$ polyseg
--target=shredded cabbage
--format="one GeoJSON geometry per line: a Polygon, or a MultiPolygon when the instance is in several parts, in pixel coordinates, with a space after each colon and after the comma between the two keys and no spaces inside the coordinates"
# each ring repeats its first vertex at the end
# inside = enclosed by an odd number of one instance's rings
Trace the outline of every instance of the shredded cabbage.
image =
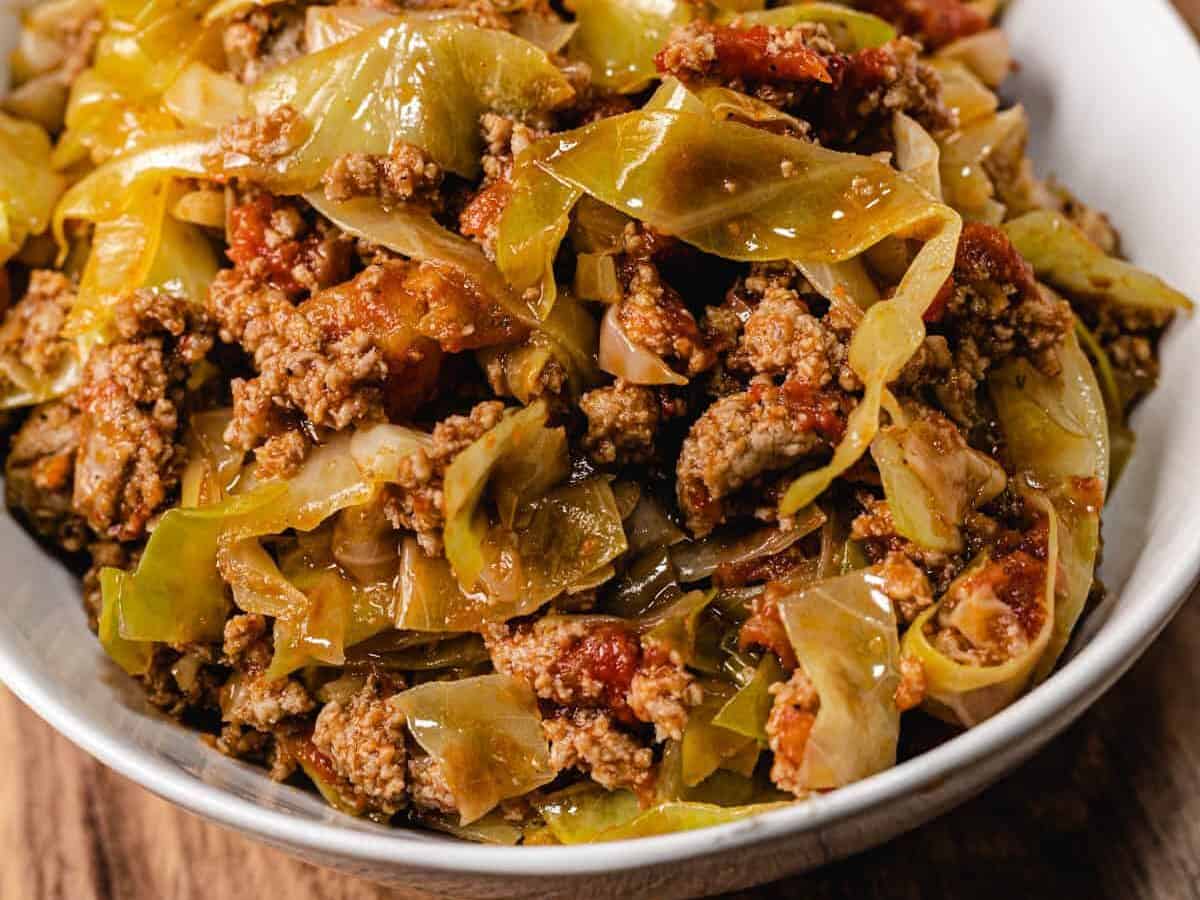
{"type": "Polygon", "coordinates": [[[1106,300],[1121,306],[1155,310],[1192,309],[1192,301],[1157,277],[1104,253],[1076,226],[1059,213],[1042,210],[1028,213],[1005,224],[1004,229],[1016,248],[1034,268],[1039,277],[1075,298],[1106,300]]]}
{"type": "Polygon", "coordinates": [[[558,771],[551,763],[535,696],[526,683],[500,675],[489,675],[448,682],[431,682],[395,695],[389,702],[406,715],[410,733],[421,748],[439,763],[442,775],[453,797],[463,825],[476,821],[506,798],[521,796],[553,780],[558,771]]]}
{"type": "Polygon", "coordinates": [[[674,28],[687,23],[694,17],[693,7],[684,0],[575,0],[570,4],[579,27],[567,46],[568,58],[586,63],[590,68],[593,83],[603,88],[624,93],[633,93],[646,87],[656,76],[654,58],[674,28]]]}
{"type": "Polygon", "coordinates": [[[788,27],[804,22],[820,23],[825,25],[839,51],[848,53],[881,46],[896,38],[897,32],[893,26],[879,17],[835,3],[806,2],[779,6],[768,10],[756,10],[727,14],[725,18],[733,18],[749,24],[788,27]]]}
{"type": "Polygon", "coordinates": [[[1064,369],[1056,379],[1043,376],[1023,361],[1012,362],[992,373],[987,384],[1006,440],[1008,454],[1019,471],[1028,472],[1045,491],[1055,509],[1058,522],[1058,548],[1061,578],[1056,596],[1053,633],[1035,676],[1038,681],[1048,674],[1063,651],[1083,609],[1092,585],[1099,548],[1100,515],[1109,482],[1110,454],[1108,422],[1103,398],[1093,370],[1073,333],[1058,351],[1064,369]]]}
{"type": "Polygon", "coordinates": [[[1045,583],[1037,599],[1045,614],[1037,634],[1028,636],[1028,643],[1011,658],[997,665],[972,665],[954,660],[940,651],[931,641],[927,629],[948,598],[959,598],[955,624],[962,630],[991,636],[989,624],[995,614],[1006,612],[1007,608],[984,581],[977,585],[980,574],[990,566],[1001,565],[986,549],[953,583],[939,602],[918,616],[904,635],[903,652],[923,664],[927,687],[924,708],[943,719],[970,727],[984,720],[1008,705],[1027,688],[1041,665],[1056,628],[1056,607],[1063,599],[1055,593],[1063,588],[1056,581],[1059,564],[1059,526],[1057,514],[1045,498],[1037,494],[1029,494],[1048,519],[1047,544],[1045,554],[1045,583]]]}
{"type": "Polygon", "coordinates": [[[41,127],[31,122],[21,121],[0,112],[0,266],[13,256],[29,236],[42,233],[49,223],[54,206],[63,188],[63,180],[50,169],[50,140],[41,127]]]}
{"type": "Polygon", "coordinates": [[[820,703],[797,776],[797,784],[812,791],[840,787],[891,767],[895,764],[900,716],[892,697],[899,682],[898,668],[900,652],[896,622],[890,598],[882,592],[878,577],[868,569],[803,587],[779,601],[780,613],[796,656],[817,692],[820,703]]]}
{"type": "Polygon", "coordinates": [[[262,167],[249,160],[226,158],[227,174],[250,174],[279,193],[299,192],[313,188],[334,159],[347,152],[387,154],[396,143],[407,142],[422,147],[447,170],[469,177],[478,173],[481,143],[478,127],[479,115],[489,109],[524,116],[554,108],[570,100],[574,90],[541,49],[513,35],[451,19],[404,19],[375,26],[349,39],[271,70],[249,92],[250,105],[260,116],[288,104],[300,112],[312,127],[302,144],[279,161],[262,167]]]}

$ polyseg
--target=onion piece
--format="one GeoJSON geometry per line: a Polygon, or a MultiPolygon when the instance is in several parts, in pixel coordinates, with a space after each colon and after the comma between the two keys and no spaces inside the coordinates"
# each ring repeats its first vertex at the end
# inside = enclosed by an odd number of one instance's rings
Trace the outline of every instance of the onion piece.
{"type": "Polygon", "coordinates": [[[601,325],[599,343],[599,364],[601,369],[634,384],[649,385],[669,384],[682,386],[687,384],[688,380],[671,369],[662,359],[631,341],[621,328],[617,320],[617,305],[608,309],[601,325]]]}
{"type": "Polygon", "coordinates": [[[232,121],[248,111],[245,87],[229,76],[215,71],[203,63],[193,61],[184,68],[163,95],[163,104],[183,125],[215,129],[232,121]]]}

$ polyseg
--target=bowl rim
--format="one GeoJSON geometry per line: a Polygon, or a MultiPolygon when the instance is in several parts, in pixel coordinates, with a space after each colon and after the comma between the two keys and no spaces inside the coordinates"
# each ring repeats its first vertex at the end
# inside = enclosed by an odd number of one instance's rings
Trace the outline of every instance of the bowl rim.
{"type": "MultiPolygon", "coordinates": [[[[1037,732],[1053,733],[1115,682],[1168,624],[1200,580],[1200,529],[1186,536],[1186,552],[1139,602],[1135,614],[1101,628],[1079,652],[1047,681],[992,718],[938,746],[877,775],[822,796],[725,825],[619,842],[620,860],[614,859],[614,844],[500,847],[446,839],[433,844],[404,829],[365,829],[308,820],[260,805],[203,781],[145,749],[95,728],[52,689],[52,684],[22,666],[21,636],[0,628],[0,678],[19,699],[66,738],[109,767],[157,795],[209,819],[273,844],[372,863],[462,874],[544,877],[599,874],[671,863],[826,828],[903,796],[935,788],[953,773],[976,764],[1004,747],[1027,741],[1037,732]]],[[[1189,37],[1187,25],[1167,0],[1154,0],[1145,11],[1167,16],[1174,27],[1189,37]]]]}

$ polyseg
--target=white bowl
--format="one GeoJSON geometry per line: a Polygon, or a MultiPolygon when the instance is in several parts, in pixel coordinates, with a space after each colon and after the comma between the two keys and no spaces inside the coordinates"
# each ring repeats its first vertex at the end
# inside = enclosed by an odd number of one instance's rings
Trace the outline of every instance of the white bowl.
{"type": "MultiPolygon", "coordinates": [[[[680,897],[744,887],[828,862],[886,840],[954,807],[1021,762],[1076,718],[1131,665],[1175,613],[1200,573],[1200,479],[1194,476],[1200,425],[1191,410],[1200,391],[1200,368],[1188,362],[1200,322],[1178,322],[1166,345],[1163,384],[1136,416],[1140,447],[1112,500],[1105,522],[1105,578],[1112,591],[1109,602],[1088,620],[1070,661],[1043,686],[985,724],[892,770],[818,799],[727,826],[603,846],[507,848],[479,846],[406,830],[390,830],[339,815],[311,793],[270,782],[260,770],[232,761],[147,707],[136,687],[109,663],[85,626],[76,583],[6,516],[0,520],[0,552],[7,561],[9,593],[0,607],[0,678],[44,719],[101,761],[176,804],[306,859],[420,893],[468,897],[631,896],[680,897]]],[[[1034,121],[1035,153],[1043,172],[1057,172],[1088,201],[1112,212],[1133,259],[1200,297],[1200,181],[1194,168],[1200,137],[1192,95],[1200,80],[1200,52],[1167,0],[1014,0],[1005,23],[1022,67],[1005,92],[1025,102],[1034,121]]],[[[0,35],[12,40],[11,24],[0,23],[0,35]]]]}

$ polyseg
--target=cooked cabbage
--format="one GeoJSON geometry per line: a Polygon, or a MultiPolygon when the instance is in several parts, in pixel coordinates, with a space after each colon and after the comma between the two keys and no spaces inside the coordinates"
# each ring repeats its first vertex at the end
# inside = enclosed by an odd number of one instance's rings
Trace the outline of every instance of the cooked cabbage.
{"type": "Polygon", "coordinates": [[[984,550],[954,582],[937,604],[922,612],[904,635],[903,652],[922,663],[926,681],[925,709],[942,718],[969,727],[977,724],[1012,703],[1030,684],[1043,662],[1056,627],[1056,608],[1064,599],[1055,577],[1059,569],[1059,527],[1057,513],[1044,497],[1034,494],[1030,497],[1047,521],[1043,566],[1045,580],[1034,600],[1041,615],[1037,619],[1010,607],[992,588],[997,571],[1002,578],[1007,572],[1006,558],[994,558],[991,550],[984,550]],[[996,640],[996,618],[1016,615],[1024,628],[1036,627],[1036,633],[1024,632],[1022,644],[1010,650],[1002,663],[987,665],[956,660],[942,651],[931,638],[931,630],[942,621],[942,606],[951,600],[956,604],[949,617],[951,626],[959,630],[972,645],[985,645],[996,640]]]}
{"type": "Polygon", "coordinates": [[[1019,471],[1030,473],[1046,492],[1057,513],[1059,557],[1062,581],[1056,594],[1053,635],[1035,676],[1039,680],[1048,674],[1065,647],[1090,593],[1099,546],[1100,514],[1109,484],[1110,452],[1108,423],[1103,398],[1093,370],[1072,332],[1058,352],[1064,369],[1056,379],[1043,376],[1022,360],[1010,363],[991,374],[988,385],[1006,441],[1008,454],[1019,471]]]}
{"type": "Polygon", "coordinates": [[[802,587],[779,601],[779,610],[797,659],[818,693],[820,706],[806,744],[796,783],[810,791],[837,788],[888,768],[895,764],[900,716],[892,697],[899,682],[898,668],[900,652],[892,601],[882,592],[878,577],[867,569],[802,587]]]}
{"type": "Polygon", "coordinates": [[[44,130],[32,122],[20,121],[0,112],[0,266],[13,256],[29,236],[42,233],[48,226],[55,203],[63,189],[63,180],[50,169],[50,141],[44,130]]]}
{"type": "Polygon", "coordinates": [[[1120,306],[1155,310],[1192,309],[1191,300],[1155,276],[1106,254],[1087,237],[1080,228],[1058,213],[1039,209],[1004,224],[1004,229],[1021,255],[1032,265],[1040,278],[1080,300],[1105,300],[1120,306]]]}
{"type": "Polygon", "coordinates": [[[481,28],[452,19],[404,19],[380,24],[349,39],[271,70],[250,89],[249,104],[260,116],[288,104],[302,114],[312,128],[300,147],[265,167],[237,157],[225,159],[226,173],[252,175],[278,192],[293,193],[314,188],[332,161],[347,152],[387,154],[396,143],[407,142],[423,148],[445,169],[467,177],[478,174],[481,143],[478,126],[480,114],[490,109],[521,116],[549,110],[570,100],[574,91],[543,50],[506,32],[481,28]]]}
{"type": "Polygon", "coordinates": [[[475,822],[504,799],[523,795],[553,780],[558,770],[550,764],[549,751],[533,691],[524,683],[498,674],[445,682],[427,683],[398,694],[389,701],[406,715],[410,733],[423,750],[439,762],[441,772],[453,797],[463,824],[475,822]]]}

